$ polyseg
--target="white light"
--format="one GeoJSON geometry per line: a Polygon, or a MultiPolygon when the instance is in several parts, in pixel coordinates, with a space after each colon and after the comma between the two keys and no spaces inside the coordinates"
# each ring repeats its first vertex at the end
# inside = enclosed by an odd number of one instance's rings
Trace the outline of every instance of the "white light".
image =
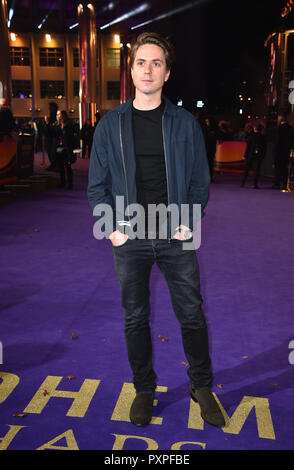
{"type": "Polygon", "coordinates": [[[38,25],[38,29],[41,29],[43,25],[47,19],[49,15],[50,11],[49,14],[48,12],[44,18],[43,18],[42,22],[38,25]]]}
{"type": "Polygon", "coordinates": [[[173,15],[200,5],[204,3],[208,3],[212,1],[213,0],[197,0],[199,1],[194,1],[181,7],[179,7],[166,13],[160,15],[150,20],[148,20],[142,23],[135,26],[131,27],[132,30],[146,25],[151,23],[155,21],[158,21],[173,15]]]}
{"type": "Polygon", "coordinates": [[[16,34],[15,33],[11,33],[10,36],[12,41],[16,41],[16,34]]]}
{"type": "Polygon", "coordinates": [[[120,42],[120,36],[116,34],[114,36],[114,42],[117,44],[121,43],[120,42]]]}
{"type": "Polygon", "coordinates": [[[179,101],[178,99],[177,106],[182,106],[183,105],[183,101],[180,99],[179,101]]]}
{"type": "Polygon", "coordinates": [[[11,8],[9,10],[8,18],[8,22],[7,23],[9,29],[10,27],[12,18],[14,14],[14,10],[15,9],[11,8]]]}
{"type": "Polygon", "coordinates": [[[87,6],[89,9],[93,9],[93,5],[89,3],[87,6]]]}
{"type": "Polygon", "coordinates": [[[198,108],[202,108],[204,106],[204,102],[202,100],[198,100],[196,104],[197,109],[198,108]]]}
{"type": "Polygon", "coordinates": [[[102,30],[112,25],[125,20],[131,17],[148,9],[150,4],[146,3],[137,8],[128,12],[112,21],[111,22],[100,27],[101,31],[102,30]]]}
{"type": "Polygon", "coordinates": [[[14,14],[14,9],[12,8],[9,9],[9,13],[8,18],[10,22],[14,14]]]}
{"type": "Polygon", "coordinates": [[[79,25],[79,23],[76,23],[70,26],[69,25],[69,29],[73,29],[79,25]]]}
{"type": "Polygon", "coordinates": [[[241,108],[239,111],[240,116],[242,113],[243,115],[243,110],[241,108]]]}
{"type": "Polygon", "coordinates": [[[131,46],[131,44],[129,43],[127,43],[127,47],[130,48],[131,46]]]}
{"type": "Polygon", "coordinates": [[[46,36],[46,41],[49,42],[51,42],[51,35],[50,34],[46,34],[45,38],[46,36]]]}
{"type": "Polygon", "coordinates": [[[114,3],[112,2],[111,1],[108,5],[108,9],[111,10],[114,8],[114,3]]]}

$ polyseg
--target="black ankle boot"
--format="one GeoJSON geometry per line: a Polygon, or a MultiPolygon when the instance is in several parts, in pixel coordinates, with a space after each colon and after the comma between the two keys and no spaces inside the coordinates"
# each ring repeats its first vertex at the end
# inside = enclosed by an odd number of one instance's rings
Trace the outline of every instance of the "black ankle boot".
{"type": "Polygon", "coordinates": [[[217,427],[221,427],[225,426],[225,421],[221,411],[218,404],[215,399],[210,389],[200,390],[193,390],[192,387],[190,388],[191,397],[194,401],[199,403],[201,411],[201,416],[203,420],[212,425],[217,427]]]}
{"type": "Polygon", "coordinates": [[[137,393],[130,410],[130,419],[133,424],[137,426],[143,426],[149,424],[151,420],[152,416],[152,410],[154,398],[154,391],[149,393],[137,393]]]}

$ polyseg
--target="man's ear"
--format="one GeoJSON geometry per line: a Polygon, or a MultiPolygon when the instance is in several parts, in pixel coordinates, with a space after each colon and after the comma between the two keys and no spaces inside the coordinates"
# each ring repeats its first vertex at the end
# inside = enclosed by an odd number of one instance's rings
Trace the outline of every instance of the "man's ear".
{"type": "Polygon", "coordinates": [[[165,83],[167,81],[170,75],[170,71],[169,69],[166,73],[165,79],[165,83]]]}

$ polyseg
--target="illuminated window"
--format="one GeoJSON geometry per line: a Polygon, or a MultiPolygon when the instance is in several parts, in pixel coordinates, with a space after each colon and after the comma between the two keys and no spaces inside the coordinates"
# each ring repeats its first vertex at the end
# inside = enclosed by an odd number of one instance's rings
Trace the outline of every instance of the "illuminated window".
{"type": "Polygon", "coordinates": [[[40,94],[42,99],[46,99],[47,98],[51,99],[54,98],[56,99],[65,97],[65,92],[64,81],[41,80],[40,83],[40,94]]]}
{"type": "Polygon", "coordinates": [[[118,81],[108,81],[107,84],[107,100],[120,100],[120,82],[118,81]]]}
{"type": "Polygon", "coordinates": [[[31,98],[32,96],[32,92],[31,81],[29,80],[12,80],[12,97],[15,98],[31,98]]]}
{"type": "Polygon", "coordinates": [[[27,47],[10,47],[11,66],[12,65],[25,66],[29,66],[30,64],[30,55],[29,48],[27,47]]]}
{"type": "Polygon", "coordinates": [[[39,49],[40,57],[40,66],[64,67],[64,57],[63,48],[41,48],[39,49]]]}
{"type": "Polygon", "coordinates": [[[120,49],[118,48],[107,48],[106,52],[107,64],[108,67],[120,67],[120,49]]]}

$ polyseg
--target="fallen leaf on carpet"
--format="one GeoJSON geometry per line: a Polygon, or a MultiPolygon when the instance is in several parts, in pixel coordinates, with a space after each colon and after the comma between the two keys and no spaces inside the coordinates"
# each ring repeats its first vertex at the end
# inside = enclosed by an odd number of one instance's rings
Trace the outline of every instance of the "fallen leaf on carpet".
{"type": "Polygon", "coordinates": [[[33,230],[36,232],[37,232],[41,231],[37,228],[33,230]]]}
{"type": "Polygon", "coordinates": [[[242,356],[243,359],[247,359],[249,357],[247,356],[242,356]]]}
{"type": "Polygon", "coordinates": [[[49,392],[45,389],[43,392],[43,394],[44,396],[49,395],[49,392]]]}
{"type": "Polygon", "coordinates": [[[25,417],[26,415],[26,413],[14,413],[13,416],[16,417],[25,417]]]}
{"type": "Polygon", "coordinates": [[[162,342],[168,341],[168,338],[165,337],[159,334],[158,337],[159,338],[160,338],[162,342]]]}
{"type": "Polygon", "coordinates": [[[71,380],[75,378],[75,377],[71,375],[70,375],[66,377],[68,378],[66,379],[71,380]]]}
{"type": "Polygon", "coordinates": [[[273,383],[270,385],[274,386],[278,386],[278,384],[277,383],[273,383]]]}
{"type": "Polygon", "coordinates": [[[187,362],[181,361],[181,364],[187,366],[189,365],[187,362]]]}
{"type": "Polygon", "coordinates": [[[223,388],[223,385],[221,384],[217,384],[218,389],[219,388],[223,388]]]}
{"type": "Polygon", "coordinates": [[[72,333],[71,338],[71,339],[75,339],[79,337],[75,334],[77,333],[72,333]]]}

